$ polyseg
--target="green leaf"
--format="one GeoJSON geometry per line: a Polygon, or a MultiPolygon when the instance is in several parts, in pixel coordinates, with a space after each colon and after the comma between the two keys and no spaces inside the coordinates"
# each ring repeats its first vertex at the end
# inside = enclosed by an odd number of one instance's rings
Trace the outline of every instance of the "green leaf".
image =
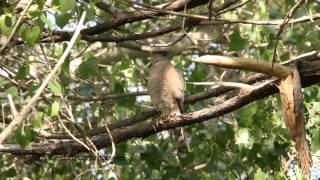
{"type": "Polygon", "coordinates": [[[59,82],[54,80],[51,80],[48,85],[49,89],[52,91],[55,96],[61,96],[62,94],[62,88],[59,82]]]}
{"type": "Polygon", "coordinates": [[[34,120],[33,119],[33,123],[32,121],[34,127],[37,128],[41,128],[43,124],[43,120],[44,114],[43,112],[37,112],[37,113],[34,120]]]}
{"type": "Polygon", "coordinates": [[[195,160],[195,156],[193,152],[192,154],[191,152],[186,155],[186,156],[181,158],[180,161],[181,165],[184,167],[190,164],[195,160]]]}
{"type": "Polygon", "coordinates": [[[64,14],[71,10],[73,10],[75,5],[75,0],[62,0],[58,1],[60,2],[60,8],[59,8],[62,14],[64,14]]]}
{"type": "Polygon", "coordinates": [[[86,60],[80,64],[78,69],[77,69],[76,73],[80,78],[85,79],[91,79],[99,75],[99,70],[98,63],[95,57],[94,56],[90,56],[85,58],[86,60]]]}
{"type": "Polygon", "coordinates": [[[230,39],[231,39],[230,45],[230,49],[228,49],[232,51],[236,51],[243,50],[244,49],[246,44],[246,40],[242,38],[240,33],[239,30],[235,30],[231,35],[230,39]]]}
{"type": "Polygon", "coordinates": [[[121,70],[125,70],[129,68],[130,68],[131,63],[131,59],[130,61],[129,57],[125,57],[121,59],[120,65],[118,65],[118,70],[123,71],[121,70]]]}
{"type": "Polygon", "coordinates": [[[311,147],[312,152],[318,153],[320,152],[319,148],[320,150],[320,132],[319,128],[314,128],[316,129],[312,129],[311,132],[312,136],[311,147]]]}
{"type": "Polygon", "coordinates": [[[22,37],[27,43],[27,44],[31,46],[37,42],[40,38],[41,32],[41,30],[39,26],[34,26],[31,28],[26,29],[23,34],[22,37]]]}
{"type": "Polygon", "coordinates": [[[24,148],[32,142],[35,138],[35,133],[30,129],[25,127],[23,130],[20,126],[15,132],[15,136],[18,142],[22,148],[24,148]]]}
{"type": "Polygon", "coordinates": [[[254,180],[264,180],[268,179],[268,175],[265,173],[259,168],[255,174],[254,175],[254,180]]]}
{"type": "Polygon", "coordinates": [[[141,159],[146,161],[146,162],[150,168],[155,169],[159,169],[162,160],[161,159],[162,155],[158,148],[154,145],[149,145],[147,146],[147,150],[146,152],[141,154],[141,159]]]}
{"type": "Polygon", "coordinates": [[[135,105],[136,101],[136,97],[126,97],[128,98],[123,98],[118,100],[118,102],[119,106],[123,106],[129,108],[133,107],[135,105]]]}
{"type": "Polygon", "coordinates": [[[7,94],[11,94],[13,97],[18,96],[18,91],[17,87],[13,86],[9,87],[6,91],[7,94]]]}
{"type": "Polygon", "coordinates": [[[10,81],[2,79],[0,79],[0,87],[2,87],[7,84],[11,82],[10,81]]]}
{"type": "Polygon", "coordinates": [[[165,175],[161,178],[165,180],[168,179],[176,179],[177,176],[181,173],[181,169],[177,167],[171,166],[167,167],[165,167],[165,175]]]}
{"type": "Polygon", "coordinates": [[[28,11],[29,17],[30,15],[32,19],[33,18],[39,16],[41,14],[41,10],[38,4],[34,4],[32,5],[31,5],[28,11]]]}
{"type": "Polygon", "coordinates": [[[0,18],[0,28],[1,32],[7,34],[11,32],[11,29],[13,25],[12,18],[10,16],[6,15],[1,15],[0,18]]]}
{"type": "Polygon", "coordinates": [[[52,29],[52,24],[50,20],[43,14],[41,14],[40,19],[41,21],[49,27],[49,29],[52,29]]]}
{"type": "Polygon", "coordinates": [[[72,16],[72,14],[68,13],[64,14],[62,14],[58,16],[57,15],[56,21],[57,25],[61,28],[63,28],[69,21],[72,16]]]}
{"type": "Polygon", "coordinates": [[[80,95],[85,96],[92,96],[96,95],[94,91],[90,86],[86,85],[82,85],[79,87],[80,93],[80,95]]]}
{"type": "Polygon", "coordinates": [[[237,132],[236,137],[236,144],[243,145],[247,148],[250,149],[251,149],[251,148],[253,144],[254,143],[249,131],[247,128],[242,128],[237,132]]]}
{"type": "Polygon", "coordinates": [[[15,79],[18,80],[22,80],[24,79],[29,75],[30,71],[30,66],[28,65],[24,65],[20,67],[16,75],[15,79]]]}
{"type": "Polygon", "coordinates": [[[36,4],[40,7],[39,8],[43,9],[44,6],[46,2],[46,0],[36,0],[36,4]]]}
{"type": "Polygon", "coordinates": [[[51,106],[50,111],[50,115],[51,117],[58,116],[60,105],[58,101],[54,101],[51,106]]]}

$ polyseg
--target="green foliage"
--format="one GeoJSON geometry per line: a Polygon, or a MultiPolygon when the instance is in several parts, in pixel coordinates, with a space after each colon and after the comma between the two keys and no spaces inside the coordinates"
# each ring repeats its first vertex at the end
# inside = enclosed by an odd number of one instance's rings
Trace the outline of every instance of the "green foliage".
{"type": "Polygon", "coordinates": [[[80,78],[85,79],[92,79],[98,75],[99,75],[99,69],[97,59],[91,54],[86,54],[84,58],[85,58],[84,62],[82,62],[78,69],[77,74],[80,78]]]}
{"type": "Polygon", "coordinates": [[[69,11],[73,10],[75,5],[76,0],[75,2],[75,0],[70,0],[66,1],[62,0],[59,0],[60,6],[60,8],[59,9],[62,14],[64,14],[68,12],[69,11]]]}
{"type": "Polygon", "coordinates": [[[59,109],[60,107],[60,103],[58,101],[54,101],[51,106],[50,111],[50,115],[51,117],[58,116],[59,109]]]}
{"type": "Polygon", "coordinates": [[[54,80],[51,80],[48,85],[49,89],[52,91],[55,96],[61,96],[62,94],[62,88],[59,82],[54,80]]]}
{"type": "Polygon", "coordinates": [[[37,42],[40,38],[41,30],[39,26],[34,26],[30,28],[28,28],[22,33],[22,37],[27,43],[27,44],[31,46],[37,42]]]}
{"type": "Polygon", "coordinates": [[[18,142],[22,148],[24,148],[28,145],[33,141],[34,141],[35,137],[35,133],[30,129],[29,128],[25,129],[21,127],[19,128],[15,131],[15,136],[18,142]]]}
{"type": "Polygon", "coordinates": [[[24,66],[20,67],[16,75],[15,79],[18,80],[22,80],[24,79],[29,75],[30,71],[30,67],[27,65],[22,65],[24,66]]]}
{"type": "Polygon", "coordinates": [[[14,96],[18,96],[18,89],[14,86],[9,87],[7,90],[6,88],[6,93],[11,95],[14,96]]]}
{"type": "Polygon", "coordinates": [[[246,43],[245,39],[242,38],[240,33],[239,30],[237,30],[233,32],[231,36],[230,49],[232,51],[240,51],[244,49],[246,44],[246,43]]]}
{"type": "Polygon", "coordinates": [[[17,17],[10,15],[12,14],[7,14],[5,15],[6,14],[0,16],[0,29],[2,33],[4,33],[9,34],[14,25],[16,18],[17,17]]]}

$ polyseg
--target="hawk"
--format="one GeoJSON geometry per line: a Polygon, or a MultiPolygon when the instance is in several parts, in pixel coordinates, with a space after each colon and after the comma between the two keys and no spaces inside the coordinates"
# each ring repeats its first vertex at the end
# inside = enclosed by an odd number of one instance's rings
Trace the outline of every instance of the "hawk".
{"type": "MultiPolygon", "coordinates": [[[[153,104],[162,112],[162,116],[167,116],[178,115],[183,113],[183,109],[184,95],[185,84],[184,80],[182,76],[170,62],[170,59],[162,52],[155,55],[153,60],[152,65],[148,79],[148,91],[151,98],[153,104]]],[[[182,127],[173,131],[178,141],[178,154],[183,154],[187,152],[187,148],[186,145],[182,127]]]]}

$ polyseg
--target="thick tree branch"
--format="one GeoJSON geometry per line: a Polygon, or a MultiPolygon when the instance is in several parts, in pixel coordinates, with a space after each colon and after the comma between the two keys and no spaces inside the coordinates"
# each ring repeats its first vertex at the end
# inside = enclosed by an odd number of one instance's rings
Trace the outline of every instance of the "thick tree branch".
{"type": "Polygon", "coordinates": [[[107,37],[97,36],[92,36],[84,35],[83,34],[82,39],[87,41],[90,42],[94,42],[98,41],[103,42],[120,42],[132,40],[139,40],[154,37],[169,33],[177,30],[181,29],[181,26],[172,26],[168,27],[162,28],[161,29],[153,31],[141,33],[139,34],[129,34],[125,36],[117,36],[119,37],[111,36],[107,37]]]}
{"type": "MultiPolygon", "coordinates": [[[[115,28],[125,24],[143,20],[148,19],[155,16],[161,16],[165,14],[158,12],[154,12],[146,11],[144,12],[137,12],[122,14],[118,14],[118,18],[99,24],[95,26],[84,29],[83,29],[81,33],[84,34],[89,35],[93,35],[108,31],[115,28]]],[[[166,3],[155,7],[162,8],[165,10],[176,11],[180,11],[184,10],[184,8],[190,9],[207,3],[209,1],[207,0],[192,0],[188,1],[182,0],[178,0],[170,4],[166,3]]]]}
{"type": "Polygon", "coordinates": [[[235,69],[239,69],[253,71],[275,76],[279,78],[285,78],[291,73],[291,69],[283,65],[279,64],[273,64],[267,61],[259,61],[251,58],[233,57],[222,56],[214,55],[206,55],[198,58],[194,60],[193,61],[206,64],[214,65],[218,67],[221,67],[235,69]]]}
{"type": "MultiPolygon", "coordinates": [[[[158,120],[150,122],[144,122],[123,128],[113,130],[111,133],[115,143],[119,143],[132,138],[144,138],[161,131],[189,125],[209,120],[213,118],[218,117],[233,111],[253,102],[271,95],[277,93],[278,89],[275,82],[273,82],[256,89],[248,94],[235,97],[215,106],[190,113],[183,114],[179,116],[169,117],[170,118],[164,117],[158,120]]],[[[62,155],[73,154],[81,152],[86,152],[86,149],[78,143],[73,141],[66,141],[68,142],[54,143],[47,143],[43,144],[39,143],[34,143],[25,149],[21,149],[18,145],[4,145],[0,148],[0,152],[5,152],[20,155],[32,154],[37,155],[62,155]]],[[[96,137],[92,138],[93,143],[100,149],[111,145],[110,139],[105,135],[101,135],[96,137]]],[[[302,82],[304,87],[319,82],[320,76],[311,76],[307,77],[304,77],[302,82]]]]}
{"type": "MultiPolygon", "coordinates": [[[[200,101],[210,98],[219,96],[223,94],[231,91],[236,90],[236,88],[230,87],[219,87],[208,90],[207,92],[197,93],[199,94],[189,95],[185,96],[185,104],[193,104],[200,101]]],[[[132,117],[125,120],[122,120],[113,124],[109,125],[110,129],[112,129],[129,126],[146,120],[151,117],[155,115],[160,112],[153,109],[151,110],[145,111],[132,117]]],[[[287,65],[297,61],[310,62],[320,59],[320,52],[316,51],[303,54],[283,64],[287,65]]],[[[238,81],[241,83],[249,84],[253,84],[259,81],[266,80],[269,76],[261,73],[257,73],[238,81]]],[[[42,133],[41,136],[46,138],[53,139],[66,139],[71,138],[65,133],[42,133]]],[[[105,127],[98,127],[93,130],[88,130],[87,133],[89,136],[93,136],[101,134],[106,133],[105,127]]],[[[105,97],[106,100],[109,100],[111,98],[121,98],[127,96],[119,95],[110,95],[105,97]]],[[[103,100],[103,97],[86,97],[82,100],[103,100]]],[[[319,70],[312,68],[305,71],[310,73],[308,75],[320,75],[319,73],[315,73],[315,70],[319,70]]],[[[76,137],[80,137],[80,134],[75,134],[76,137]]]]}
{"type": "MultiPolygon", "coordinates": [[[[81,39],[91,42],[99,41],[104,42],[122,42],[132,40],[141,40],[158,36],[172,32],[180,29],[182,26],[175,26],[171,27],[167,27],[160,29],[156,31],[149,32],[145,32],[138,34],[131,34],[123,36],[93,36],[82,32],[83,36],[81,36],[81,39]]],[[[281,25],[283,21],[282,19],[270,20],[241,20],[243,19],[235,20],[219,18],[213,18],[209,22],[208,17],[204,16],[198,16],[188,15],[188,17],[192,17],[193,21],[185,25],[190,26],[197,26],[195,25],[204,26],[212,25],[235,24],[243,24],[266,25],[281,25]],[[197,22],[196,25],[193,23],[197,22]]],[[[74,32],[60,31],[57,30],[52,32],[52,34],[46,33],[42,35],[41,42],[44,43],[60,42],[69,40],[74,32]]],[[[299,18],[289,20],[288,24],[297,24],[302,23],[309,22],[320,19],[320,14],[314,14],[311,16],[303,16],[299,18]]],[[[18,39],[15,44],[16,45],[24,44],[24,41],[18,39]]]]}

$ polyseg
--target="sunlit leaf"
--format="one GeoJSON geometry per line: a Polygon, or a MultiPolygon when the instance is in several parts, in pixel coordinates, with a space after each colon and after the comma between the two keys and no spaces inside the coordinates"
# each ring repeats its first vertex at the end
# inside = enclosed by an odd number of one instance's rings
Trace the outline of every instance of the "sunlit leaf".
{"type": "Polygon", "coordinates": [[[11,95],[14,96],[18,96],[18,91],[17,87],[13,86],[9,87],[6,91],[6,93],[11,95]]]}
{"type": "Polygon", "coordinates": [[[31,46],[32,45],[36,43],[40,38],[40,36],[41,30],[39,26],[34,26],[30,28],[27,28],[24,32],[22,36],[23,38],[27,43],[27,44],[31,46]]]}
{"type": "Polygon", "coordinates": [[[51,106],[50,111],[50,115],[51,117],[58,116],[59,111],[60,107],[60,103],[58,101],[54,101],[51,106]]]}
{"type": "Polygon", "coordinates": [[[76,1],[74,0],[60,0],[60,10],[62,14],[64,14],[69,11],[73,9],[74,9],[74,8],[76,1]]]}
{"type": "Polygon", "coordinates": [[[33,121],[33,126],[36,128],[41,128],[43,124],[43,120],[44,114],[43,112],[37,112],[35,116],[35,119],[33,121]]]}
{"type": "Polygon", "coordinates": [[[62,88],[59,82],[55,80],[51,80],[48,85],[49,89],[52,91],[55,96],[61,96],[62,94],[62,88]]]}

